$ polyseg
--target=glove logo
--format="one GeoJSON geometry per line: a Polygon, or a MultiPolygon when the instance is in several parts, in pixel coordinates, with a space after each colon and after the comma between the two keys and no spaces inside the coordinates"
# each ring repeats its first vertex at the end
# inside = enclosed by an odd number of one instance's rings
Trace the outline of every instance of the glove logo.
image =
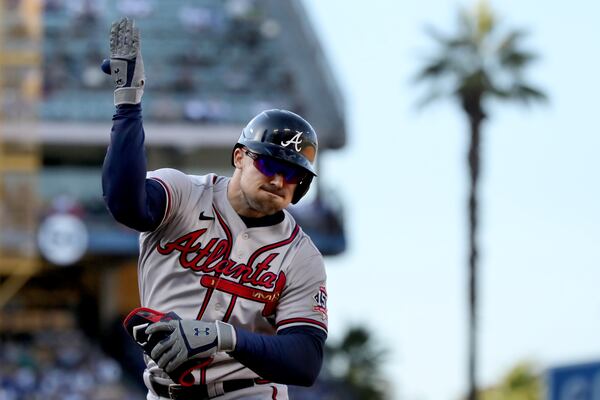
{"type": "Polygon", "coordinates": [[[289,140],[285,142],[283,140],[281,143],[282,146],[285,147],[289,146],[290,144],[294,144],[296,152],[300,152],[301,150],[300,146],[302,142],[301,136],[302,132],[295,131],[298,133],[289,140]]]}
{"type": "MultiPolygon", "coordinates": [[[[195,329],[194,327],[194,335],[196,336],[200,336],[200,329],[196,327],[195,329]]],[[[207,337],[210,333],[210,330],[207,326],[204,330],[204,333],[207,337]]]]}

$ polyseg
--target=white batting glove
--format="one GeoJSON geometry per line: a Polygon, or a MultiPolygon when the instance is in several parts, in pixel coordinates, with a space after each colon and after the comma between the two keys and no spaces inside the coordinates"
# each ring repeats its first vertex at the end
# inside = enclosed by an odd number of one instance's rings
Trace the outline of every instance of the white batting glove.
{"type": "Polygon", "coordinates": [[[110,60],[104,60],[102,66],[102,70],[106,73],[112,76],[115,85],[114,100],[114,105],[125,104],[140,104],[144,90],[145,80],[144,67],[141,52],[140,33],[133,20],[124,17],[112,23],[110,34],[110,60]]]}
{"type": "Polygon", "coordinates": [[[147,327],[144,333],[151,335],[158,332],[172,332],[169,336],[157,344],[152,350],[150,356],[164,372],[170,373],[183,363],[191,359],[209,358],[219,351],[234,351],[236,343],[236,333],[232,325],[220,321],[212,322],[207,322],[195,320],[172,320],[163,322],[156,322],[147,327]]]}

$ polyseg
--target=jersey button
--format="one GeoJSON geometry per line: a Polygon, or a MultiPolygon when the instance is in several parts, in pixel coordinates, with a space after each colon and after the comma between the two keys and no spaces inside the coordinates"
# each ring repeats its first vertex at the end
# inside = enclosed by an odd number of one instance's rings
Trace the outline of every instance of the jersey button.
{"type": "Polygon", "coordinates": [[[249,237],[250,236],[246,233],[245,233],[242,235],[243,239],[248,239],[249,237]]]}
{"type": "Polygon", "coordinates": [[[220,303],[216,303],[214,307],[217,311],[221,310],[222,306],[222,304],[220,303]]]}

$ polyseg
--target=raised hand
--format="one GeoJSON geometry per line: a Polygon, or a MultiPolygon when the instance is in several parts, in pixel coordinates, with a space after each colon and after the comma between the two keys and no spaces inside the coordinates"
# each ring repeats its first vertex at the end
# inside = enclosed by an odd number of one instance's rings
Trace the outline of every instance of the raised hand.
{"type": "Polygon", "coordinates": [[[112,23],[110,33],[110,59],[105,59],[102,64],[102,70],[106,73],[112,76],[115,86],[114,99],[115,105],[124,104],[137,104],[141,102],[145,83],[144,65],[141,53],[140,33],[133,20],[124,17],[112,23]]]}

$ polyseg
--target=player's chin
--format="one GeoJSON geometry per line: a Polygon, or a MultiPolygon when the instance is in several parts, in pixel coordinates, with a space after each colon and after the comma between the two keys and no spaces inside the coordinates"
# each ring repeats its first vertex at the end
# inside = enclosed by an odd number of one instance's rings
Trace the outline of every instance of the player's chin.
{"type": "Polygon", "coordinates": [[[275,193],[266,190],[262,190],[262,201],[265,207],[273,210],[273,213],[279,211],[284,208],[286,208],[289,204],[291,199],[289,199],[287,195],[275,193]]]}

